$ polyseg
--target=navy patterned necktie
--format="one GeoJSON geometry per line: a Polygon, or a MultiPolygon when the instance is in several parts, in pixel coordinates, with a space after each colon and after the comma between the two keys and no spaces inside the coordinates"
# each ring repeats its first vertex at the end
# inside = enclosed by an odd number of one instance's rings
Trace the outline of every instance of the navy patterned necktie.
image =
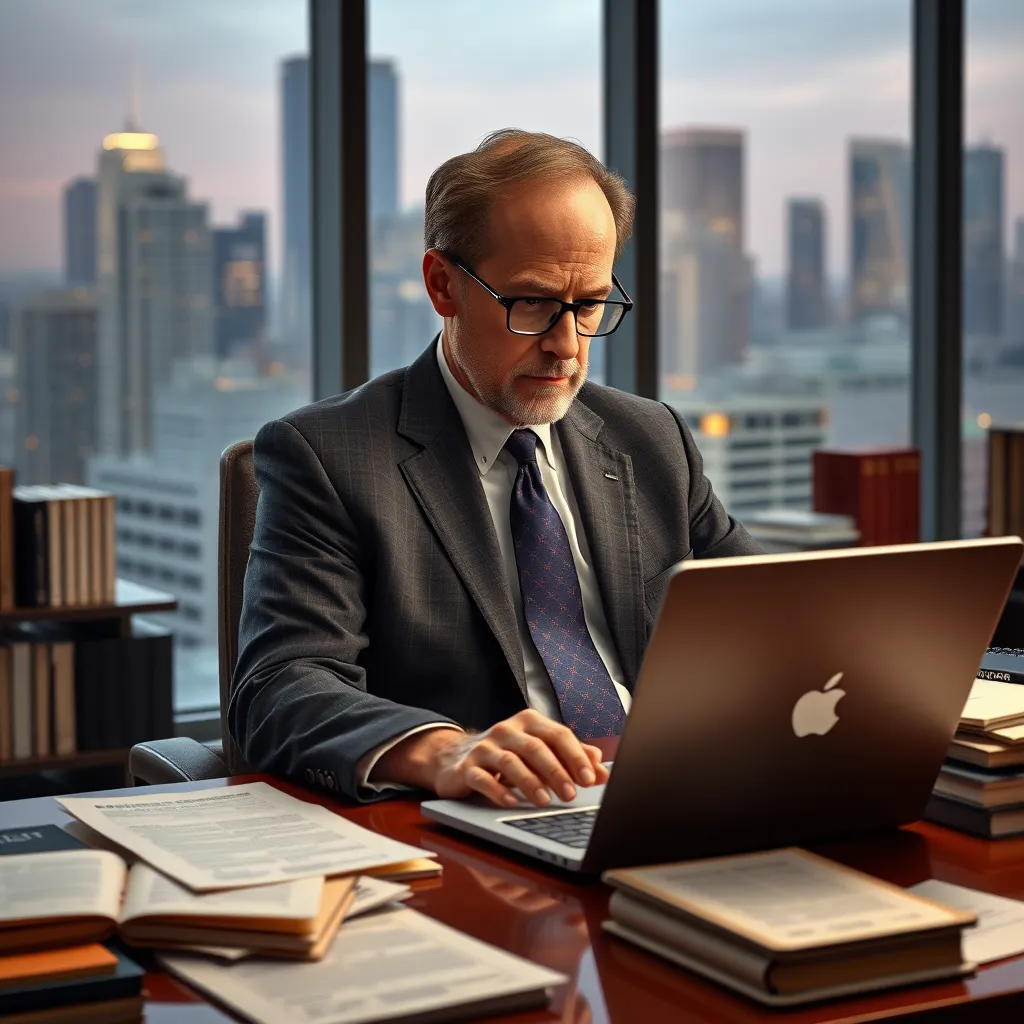
{"type": "Polygon", "coordinates": [[[560,706],[563,721],[582,741],[621,733],[625,711],[607,670],[594,645],[585,620],[580,585],[565,528],[544,487],[535,453],[539,438],[531,429],[518,429],[511,434],[504,446],[520,466],[513,487],[510,508],[510,523],[520,583],[524,614],[533,641],[547,670],[560,706]]]}

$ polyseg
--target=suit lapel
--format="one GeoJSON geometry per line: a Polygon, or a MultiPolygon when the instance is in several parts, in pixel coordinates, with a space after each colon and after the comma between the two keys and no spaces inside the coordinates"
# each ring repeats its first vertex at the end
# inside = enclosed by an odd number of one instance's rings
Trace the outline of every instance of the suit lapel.
{"type": "Polygon", "coordinates": [[[644,599],[636,493],[630,456],[605,446],[598,439],[604,421],[578,399],[556,427],[587,538],[604,609],[616,646],[627,686],[632,689],[639,671],[644,641],[644,599]]]}
{"type": "Polygon", "coordinates": [[[438,369],[434,342],[406,371],[398,433],[422,446],[421,450],[401,461],[400,470],[466,588],[499,643],[525,699],[528,698],[518,626],[505,579],[497,539],[465,429],[438,369]]]}

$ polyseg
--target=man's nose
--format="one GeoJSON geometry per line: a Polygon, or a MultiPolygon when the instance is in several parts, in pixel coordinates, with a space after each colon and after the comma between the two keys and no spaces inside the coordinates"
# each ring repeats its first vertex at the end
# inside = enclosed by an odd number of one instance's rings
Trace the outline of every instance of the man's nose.
{"type": "Polygon", "coordinates": [[[560,318],[553,328],[542,336],[542,349],[553,354],[560,360],[568,360],[576,358],[580,347],[575,318],[571,310],[567,310],[560,318]]]}

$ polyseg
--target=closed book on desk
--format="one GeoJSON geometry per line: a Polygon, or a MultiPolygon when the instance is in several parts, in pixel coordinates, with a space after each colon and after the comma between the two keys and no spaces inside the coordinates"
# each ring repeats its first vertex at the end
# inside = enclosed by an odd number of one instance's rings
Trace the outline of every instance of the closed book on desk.
{"type": "Polygon", "coordinates": [[[974,915],[943,906],[799,849],[784,849],[746,855],[606,872],[603,879],[618,890],[610,901],[606,930],[768,1005],[786,1006],[924,981],[958,976],[969,970],[961,954],[961,929],[977,922],[974,915]]]}
{"type": "Polygon", "coordinates": [[[1024,835],[1024,804],[995,808],[984,808],[933,793],[924,814],[925,820],[986,839],[995,839],[1024,835]]]}
{"type": "Polygon", "coordinates": [[[1024,724],[1024,688],[1009,682],[987,680],[978,678],[973,684],[960,719],[959,730],[967,732],[985,732],[1010,726],[1024,724]]]}
{"type": "Polygon", "coordinates": [[[1024,803],[1024,769],[1017,766],[988,769],[946,761],[940,771],[934,786],[934,792],[940,795],[950,797],[975,806],[991,808],[1024,803]]]}
{"type": "Polygon", "coordinates": [[[997,743],[987,735],[981,735],[966,733],[962,734],[958,733],[952,739],[948,754],[949,759],[983,768],[1024,767],[1024,743],[997,743]]]}
{"type": "Polygon", "coordinates": [[[0,890],[8,894],[0,910],[0,951],[27,951],[106,939],[116,931],[130,944],[170,948],[197,945],[227,946],[287,957],[314,959],[322,957],[355,897],[355,877],[331,879],[313,878],[245,889],[196,894],[138,861],[129,871],[121,857],[108,851],[82,849],[10,856],[0,860],[0,890]]]}
{"type": "Polygon", "coordinates": [[[32,1021],[77,1024],[109,1024],[138,1018],[141,1013],[144,970],[118,950],[110,950],[117,961],[112,970],[90,975],[46,981],[38,981],[14,987],[0,987],[0,1018],[7,1024],[32,1021]]]}

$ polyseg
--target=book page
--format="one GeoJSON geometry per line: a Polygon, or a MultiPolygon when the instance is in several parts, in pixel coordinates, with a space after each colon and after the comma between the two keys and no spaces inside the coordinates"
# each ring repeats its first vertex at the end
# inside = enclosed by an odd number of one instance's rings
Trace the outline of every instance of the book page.
{"type": "Polygon", "coordinates": [[[978,925],[964,932],[962,939],[963,956],[966,961],[980,964],[1024,953],[1024,902],[975,890],[933,879],[911,887],[910,891],[922,896],[977,915],[978,925]]]}
{"type": "Polygon", "coordinates": [[[246,887],[305,877],[344,874],[424,856],[424,851],[364,829],[322,806],[299,800],[263,782],[183,793],[153,794],[113,798],[77,797],[55,798],[70,814],[167,875],[197,891],[246,887]]]}
{"type": "Polygon", "coordinates": [[[121,915],[122,922],[151,917],[176,917],[311,920],[318,915],[325,879],[316,877],[248,888],[204,893],[196,893],[139,861],[130,869],[127,888],[121,915]]]}
{"type": "Polygon", "coordinates": [[[277,961],[245,961],[227,965],[172,953],[158,956],[164,967],[195,987],[210,994],[256,1024],[360,1024],[434,1012],[442,1019],[441,1011],[469,1004],[545,990],[568,980],[565,976],[538,966],[462,934],[412,910],[403,908],[356,919],[343,925],[325,959],[311,963],[285,963],[277,961]]]}
{"type": "Polygon", "coordinates": [[[1018,716],[1024,717],[1024,688],[1017,684],[986,680],[978,678],[974,682],[961,716],[961,724],[982,728],[1018,716]]]}
{"type": "Polygon", "coordinates": [[[116,855],[104,851],[68,850],[48,853],[44,855],[20,854],[0,858],[0,923],[51,918],[64,919],[71,917],[102,917],[113,922],[117,920],[125,876],[125,865],[116,855]]]}
{"type": "Polygon", "coordinates": [[[355,899],[346,916],[346,920],[373,911],[392,902],[406,899],[412,895],[412,889],[408,886],[366,876],[360,876],[357,881],[355,899]]]}
{"type": "Polygon", "coordinates": [[[635,894],[646,895],[697,918],[740,935],[769,950],[797,950],[927,929],[973,923],[973,915],[957,912],[807,852],[795,848],[605,873],[605,879],[635,894]]]}

